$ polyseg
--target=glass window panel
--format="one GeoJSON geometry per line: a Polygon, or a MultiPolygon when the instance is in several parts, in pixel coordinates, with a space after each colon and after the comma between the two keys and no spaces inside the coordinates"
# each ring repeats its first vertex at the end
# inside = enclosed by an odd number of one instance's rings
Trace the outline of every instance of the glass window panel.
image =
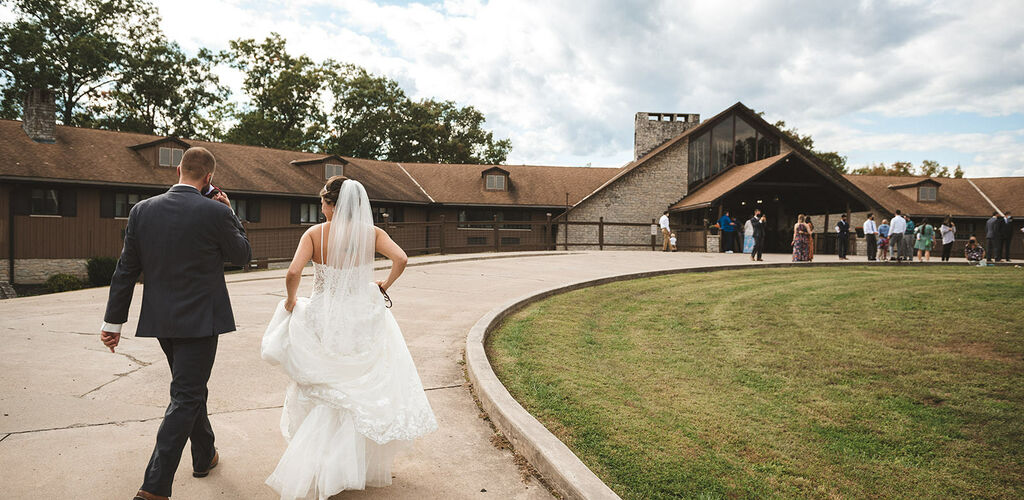
{"type": "Polygon", "coordinates": [[[328,179],[336,175],[343,175],[343,165],[337,164],[325,164],[325,178],[328,179]]]}
{"type": "Polygon", "coordinates": [[[688,180],[688,184],[694,184],[708,177],[709,168],[709,154],[710,138],[709,134],[705,133],[698,137],[691,140],[689,147],[689,162],[688,171],[690,175],[688,180]]]}
{"type": "Polygon", "coordinates": [[[755,129],[747,122],[737,117],[735,123],[735,164],[740,165],[752,162],[756,160],[756,136],[755,129]]]}
{"type": "Polygon", "coordinates": [[[115,217],[127,217],[129,212],[128,205],[127,195],[123,193],[116,193],[115,196],[115,217]]]}
{"type": "Polygon", "coordinates": [[[498,190],[505,190],[505,176],[501,175],[486,175],[486,185],[487,189],[498,190]]]}
{"type": "Polygon", "coordinates": [[[183,155],[184,150],[177,148],[172,149],[172,157],[171,166],[179,166],[183,155]]]}
{"type": "Polygon", "coordinates": [[[935,201],[937,197],[937,188],[933,186],[923,186],[919,188],[919,199],[922,201],[935,201]]]}
{"type": "Polygon", "coordinates": [[[58,198],[57,191],[53,189],[32,189],[31,198],[31,215],[56,215],[59,213],[58,206],[58,198]]]}
{"type": "Polygon", "coordinates": [[[712,164],[711,175],[716,175],[730,167],[733,163],[733,117],[731,116],[725,119],[714,127],[711,132],[712,148],[712,164]]]}
{"type": "Polygon", "coordinates": [[[757,157],[759,160],[779,154],[779,144],[778,139],[774,137],[764,136],[763,134],[759,134],[758,141],[758,152],[757,157]]]}
{"type": "Polygon", "coordinates": [[[159,166],[171,166],[171,152],[169,148],[160,147],[159,150],[159,166]]]}

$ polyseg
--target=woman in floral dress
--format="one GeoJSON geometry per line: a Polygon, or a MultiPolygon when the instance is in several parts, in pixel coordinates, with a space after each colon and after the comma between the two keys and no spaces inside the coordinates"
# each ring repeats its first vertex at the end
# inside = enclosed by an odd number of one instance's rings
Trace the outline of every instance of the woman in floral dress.
{"type": "Polygon", "coordinates": [[[810,231],[808,227],[804,222],[806,217],[801,213],[794,227],[793,239],[792,243],[793,249],[793,262],[805,262],[810,260],[810,231]]]}
{"type": "Polygon", "coordinates": [[[930,260],[930,253],[933,247],[935,231],[933,226],[925,218],[917,228],[917,237],[914,246],[917,251],[917,255],[919,262],[930,260]]]}

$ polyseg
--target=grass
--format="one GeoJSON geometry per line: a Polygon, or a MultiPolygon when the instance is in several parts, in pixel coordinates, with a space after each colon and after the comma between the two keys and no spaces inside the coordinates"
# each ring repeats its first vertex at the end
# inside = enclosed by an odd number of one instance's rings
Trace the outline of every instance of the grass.
{"type": "Polygon", "coordinates": [[[616,283],[575,291],[538,302],[509,317],[488,339],[488,355],[499,377],[517,399],[623,498],[943,498],[956,497],[1023,498],[1024,488],[1024,270],[1008,268],[966,268],[856,267],[813,269],[766,269],[678,275],[616,283]]]}

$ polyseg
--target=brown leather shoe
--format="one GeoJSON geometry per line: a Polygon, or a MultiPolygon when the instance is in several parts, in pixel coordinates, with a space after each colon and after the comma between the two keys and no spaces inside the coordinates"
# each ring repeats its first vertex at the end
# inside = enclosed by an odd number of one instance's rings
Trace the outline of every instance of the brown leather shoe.
{"type": "Polygon", "coordinates": [[[143,490],[139,490],[133,500],[169,500],[169,497],[156,495],[143,490]]]}
{"type": "Polygon", "coordinates": [[[210,463],[210,464],[205,471],[193,471],[193,477],[202,478],[208,476],[211,470],[217,466],[219,462],[219,454],[215,449],[215,454],[210,463]]]}

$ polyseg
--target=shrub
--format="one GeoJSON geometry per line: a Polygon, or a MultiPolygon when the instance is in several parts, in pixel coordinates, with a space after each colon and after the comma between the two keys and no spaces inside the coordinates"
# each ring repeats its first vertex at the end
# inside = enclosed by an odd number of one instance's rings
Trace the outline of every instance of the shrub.
{"type": "Polygon", "coordinates": [[[80,289],[85,287],[85,283],[77,277],[69,274],[59,273],[49,277],[45,283],[45,288],[48,292],[53,293],[75,290],[80,289]]]}
{"type": "Polygon", "coordinates": [[[110,285],[112,277],[117,265],[117,258],[111,257],[94,257],[87,260],[87,270],[89,283],[93,286],[106,286],[110,285]]]}

